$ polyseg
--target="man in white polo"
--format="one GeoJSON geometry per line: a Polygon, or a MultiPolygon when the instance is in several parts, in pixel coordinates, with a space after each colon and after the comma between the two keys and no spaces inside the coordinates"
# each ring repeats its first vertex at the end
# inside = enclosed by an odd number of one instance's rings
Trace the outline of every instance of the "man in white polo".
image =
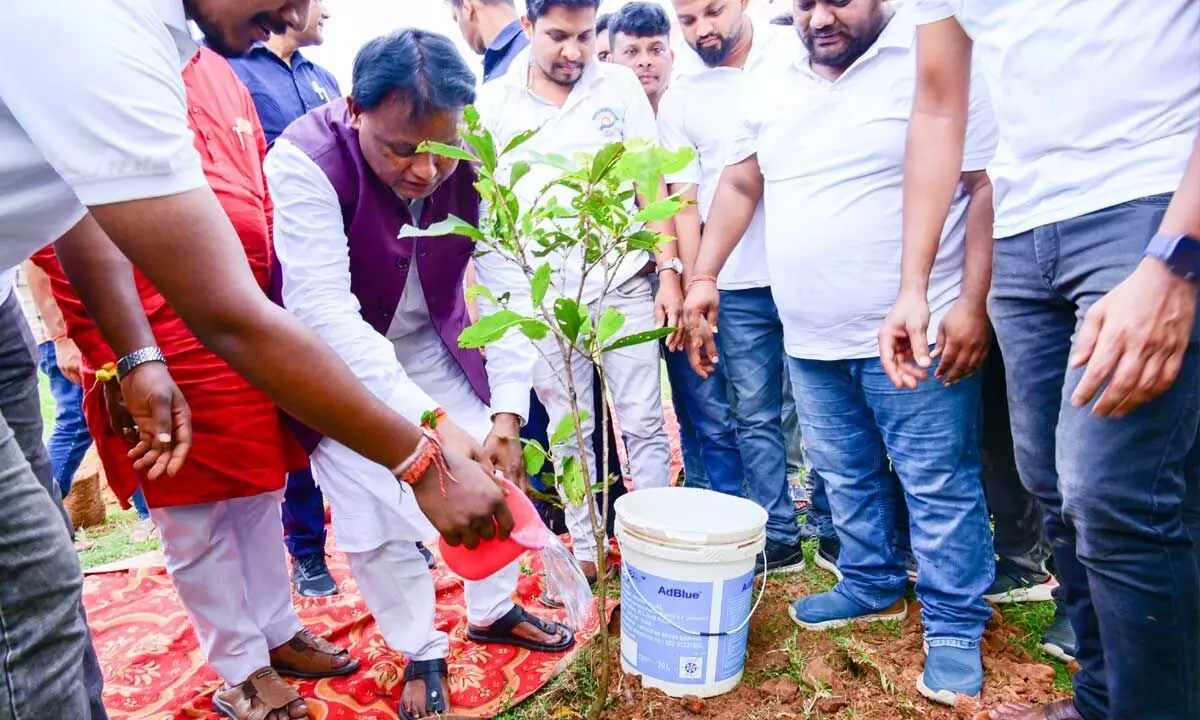
{"type": "MultiPolygon", "coordinates": [[[[1022,0],[999,3],[926,0],[916,3],[922,71],[910,127],[910,166],[905,178],[905,254],[915,260],[909,279],[922,283],[922,266],[937,253],[957,156],[962,153],[964,78],[973,56],[996,100],[999,150],[988,170],[996,189],[995,256],[989,310],[1006,366],[1016,461],[1023,483],[1040,501],[1077,643],[1073,698],[1041,706],[1008,704],[979,716],[999,720],[1161,720],[1200,717],[1200,385],[1200,329],[1195,323],[1200,255],[1200,4],[1193,0],[1049,2],[1022,0]]],[[[924,357],[909,350],[929,313],[919,297],[903,292],[881,337],[881,353],[899,387],[923,374],[924,357]]]]}
{"type": "MultiPolygon", "coordinates": [[[[505,76],[483,87],[477,103],[482,120],[501,148],[521,132],[541,128],[537,134],[506,159],[511,162],[537,154],[558,154],[569,158],[580,152],[595,153],[612,141],[658,141],[653,111],[635,74],[627,68],[594,59],[596,10],[600,0],[529,0],[523,21],[532,46],[515,60],[505,76]]],[[[612,400],[628,455],[634,488],[668,486],[669,448],[663,428],[658,344],[646,343],[608,353],[604,369],[614,392],[612,400]]],[[[661,248],[656,261],[643,251],[627,257],[616,272],[604,304],[626,314],[625,332],[648,331],[665,321],[673,326],[680,301],[680,269],[673,241],[661,248]],[[657,270],[662,283],[657,298],[652,294],[648,274],[657,270]]],[[[554,341],[548,341],[534,373],[533,386],[546,408],[553,428],[571,410],[564,380],[568,371],[554,341]]],[[[586,507],[566,507],[566,517],[576,554],[589,578],[594,577],[597,548],[586,507]]],[[[556,268],[551,287],[574,296],[580,285],[578,261],[571,262],[556,254],[548,258],[556,268]]],[[[522,202],[529,203],[556,171],[538,163],[515,187],[522,202]]],[[[570,369],[578,397],[591,398],[593,367],[576,356],[570,369]]],[[[590,274],[582,298],[594,317],[604,282],[603,276],[590,274]]],[[[528,287],[491,288],[495,292],[528,293],[528,287]]],[[[589,417],[584,424],[584,435],[590,437],[596,419],[589,417]]],[[[596,467],[590,443],[585,449],[588,464],[596,467]]],[[[671,231],[670,222],[653,229],[671,231]]]]}
{"type": "MultiPolygon", "coordinates": [[[[200,26],[210,47],[230,55],[246,51],[255,41],[306,23],[308,0],[190,0],[127,0],[120,2],[47,1],[12,4],[0,29],[0,267],[12,267],[54,240],[75,288],[116,354],[124,397],[159,470],[177,467],[186,453],[191,428],[186,406],[168,375],[141,306],[129,264],[117,249],[129,256],[205,344],[298,417],[390,468],[404,465],[422,440],[422,433],[362,386],[338,357],[306,328],[264,296],[249,269],[241,243],[206,182],[186,116],[203,110],[187,107],[180,71],[198,49],[186,26],[189,17],[200,26]]],[[[8,510],[0,524],[0,656],[22,660],[0,666],[0,706],[5,717],[103,718],[98,677],[85,678],[86,623],[80,612],[81,579],[79,564],[50,493],[37,482],[5,422],[0,422],[0,505],[8,510]]],[[[444,453],[458,482],[442,484],[433,469],[411,486],[418,502],[449,541],[469,543],[511,530],[512,521],[499,490],[478,465],[448,450],[444,453]]],[[[238,702],[238,714],[273,720],[305,717],[308,712],[293,690],[271,679],[238,702]]],[[[0,370],[22,369],[19,362],[0,362],[0,370]]]]}
{"type": "MultiPolygon", "coordinates": [[[[742,119],[704,231],[698,267],[702,273],[717,248],[728,247],[746,231],[761,197],[766,217],[766,255],[774,298],[780,312],[799,417],[812,466],[825,480],[834,523],[841,545],[838,566],[844,577],[832,590],[800,599],[790,607],[792,618],[807,630],[820,631],[852,623],[905,618],[907,579],[904,557],[892,544],[897,502],[908,504],[912,547],[920,569],[917,586],[929,655],[916,687],[926,698],[948,705],[979,694],[983,683],[980,643],[991,609],[983,598],[995,573],[992,540],[981,484],[978,432],[981,385],[970,357],[943,358],[956,383],[930,378],[904,397],[890,384],[879,362],[877,334],[900,285],[902,189],[908,119],[916,83],[915,25],[904,7],[878,0],[803,0],[796,5],[796,25],[804,45],[790,61],[749,77],[740,105],[742,119]],[[904,490],[898,498],[892,467],[904,490]]],[[[932,334],[915,340],[941,349],[966,326],[986,324],[982,309],[991,226],[990,188],[984,168],[994,153],[994,130],[984,92],[972,93],[967,149],[960,165],[951,219],[942,227],[943,250],[935,260],[928,299],[933,312],[932,334]]],[[[702,317],[695,328],[705,343],[712,341],[702,317]]]]}

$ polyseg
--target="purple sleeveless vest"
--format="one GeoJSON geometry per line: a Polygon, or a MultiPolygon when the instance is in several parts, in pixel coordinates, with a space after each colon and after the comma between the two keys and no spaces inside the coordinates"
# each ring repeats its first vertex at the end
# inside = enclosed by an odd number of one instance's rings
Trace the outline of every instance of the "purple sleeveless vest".
{"type": "MultiPolygon", "coordinates": [[[[398,239],[400,228],[414,223],[407,206],[373,172],[362,156],[357,132],[350,127],[346,99],[339,99],[311,112],[291,124],[281,136],[301,150],[322,169],[339,197],[348,242],[352,292],[360,303],[362,318],[381,334],[387,333],[404,291],[410,263],[415,261],[433,326],[484,404],[490,404],[490,392],[482,355],[477,349],[459,349],[457,337],[469,324],[463,288],[465,270],[474,248],[472,240],[458,235],[418,239],[414,256],[414,238],[398,239]]],[[[469,163],[460,163],[455,171],[425,202],[418,224],[424,228],[452,214],[472,224],[478,223],[480,199],[474,187],[476,176],[469,163]]],[[[296,421],[292,425],[300,442],[310,454],[322,435],[296,421]]],[[[282,306],[282,272],[276,258],[272,275],[271,297],[282,306]]]]}

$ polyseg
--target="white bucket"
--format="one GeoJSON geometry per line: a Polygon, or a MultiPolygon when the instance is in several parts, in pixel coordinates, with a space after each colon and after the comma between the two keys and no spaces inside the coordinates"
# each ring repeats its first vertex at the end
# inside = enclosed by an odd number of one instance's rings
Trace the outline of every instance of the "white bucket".
{"type": "Polygon", "coordinates": [[[758,604],[753,599],[755,557],[765,549],[766,510],[751,501],[706,490],[683,488],[642,489],[617,499],[615,534],[622,552],[621,658],[624,671],[641,676],[643,686],[657,688],[673,698],[689,695],[705,698],[727,693],[741,683],[750,618],[758,604]]]}

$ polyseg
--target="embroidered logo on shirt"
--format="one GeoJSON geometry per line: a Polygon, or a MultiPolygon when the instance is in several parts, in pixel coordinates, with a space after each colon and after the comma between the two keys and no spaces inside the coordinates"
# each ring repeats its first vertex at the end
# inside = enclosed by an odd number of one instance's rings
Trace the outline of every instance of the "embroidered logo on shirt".
{"type": "Polygon", "coordinates": [[[240,146],[243,150],[247,149],[246,141],[247,137],[253,138],[253,125],[247,119],[239,117],[236,121],[232,130],[237,134],[240,146]]]}
{"type": "Polygon", "coordinates": [[[617,127],[618,118],[614,110],[610,108],[602,108],[593,115],[593,119],[597,124],[598,128],[607,139],[616,139],[619,134],[617,127]]]}

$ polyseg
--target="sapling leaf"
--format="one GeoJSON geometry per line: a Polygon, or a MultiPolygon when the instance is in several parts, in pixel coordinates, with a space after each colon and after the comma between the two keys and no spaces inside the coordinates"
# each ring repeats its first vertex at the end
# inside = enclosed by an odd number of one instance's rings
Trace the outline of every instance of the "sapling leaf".
{"type": "Polygon", "coordinates": [[[538,440],[534,439],[524,440],[524,446],[522,450],[523,461],[527,474],[534,475],[540,471],[548,457],[548,453],[538,440]]]}
{"type": "Polygon", "coordinates": [[[665,198],[648,204],[637,213],[634,219],[639,222],[656,222],[668,220],[676,215],[684,209],[684,204],[677,200],[670,198],[665,198]]]}
{"type": "Polygon", "coordinates": [[[574,507],[582,506],[588,494],[582,471],[578,459],[573,456],[567,456],[563,461],[561,487],[569,503],[574,507]]]}
{"type": "Polygon", "coordinates": [[[525,319],[520,324],[520,329],[523,334],[531,340],[538,341],[545,339],[549,332],[549,327],[544,322],[534,319],[525,319]]]}
{"type": "Polygon", "coordinates": [[[665,337],[676,331],[676,328],[668,327],[664,327],[632,334],[620,338],[603,348],[604,353],[610,351],[654,341],[665,337]]]}
{"type": "Polygon", "coordinates": [[[583,320],[582,314],[576,301],[571,298],[559,297],[554,304],[554,315],[564,336],[572,343],[576,342],[583,320]]]}
{"type": "Polygon", "coordinates": [[[537,133],[540,128],[534,128],[517,134],[507,143],[502,152],[506,154],[511,152],[523,144],[537,133]]]}
{"type": "Polygon", "coordinates": [[[431,237],[451,235],[460,235],[471,239],[476,242],[484,242],[484,236],[477,228],[464,220],[452,215],[425,228],[412,225],[403,225],[398,234],[399,238],[420,237],[431,237]]]}
{"type": "Polygon", "coordinates": [[[482,296],[489,300],[494,307],[499,307],[500,304],[489,288],[481,284],[474,284],[467,288],[465,295],[467,302],[474,302],[478,297],[482,296]]]}
{"type": "MultiPolygon", "coordinates": [[[[569,441],[574,433],[574,416],[569,414],[560,419],[551,438],[551,445],[552,447],[561,445],[569,441]]],[[[579,421],[581,424],[591,417],[590,413],[586,410],[580,410],[579,415],[579,421]]]]}
{"type": "Polygon", "coordinates": [[[512,310],[504,309],[494,313],[480,317],[478,321],[464,329],[457,340],[461,348],[480,348],[503,337],[508,330],[519,325],[527,319],[512,310]]]}
{"type": "Polygon", "coordinates": [[[463,148],[433,141],[423,141],[417,148],[418,153],[428,153],[467,162],[474,162],[476,157],[463,148]]]}
{"type": "Polygon", "coordinates": [[[535,307],[540,306],[545,297],[551,281],[551,267],[549,263],[544,263],[537,268],[530,282],[532,304],[535,307]]]}
{"type": "Polygon", "coordinates": [[[602,314],[597,325],[596,338],[596,342],[601,346],[617,333],[624,324],[626,320],[624,313],[612,307],[608,307],[602,314]]]}

